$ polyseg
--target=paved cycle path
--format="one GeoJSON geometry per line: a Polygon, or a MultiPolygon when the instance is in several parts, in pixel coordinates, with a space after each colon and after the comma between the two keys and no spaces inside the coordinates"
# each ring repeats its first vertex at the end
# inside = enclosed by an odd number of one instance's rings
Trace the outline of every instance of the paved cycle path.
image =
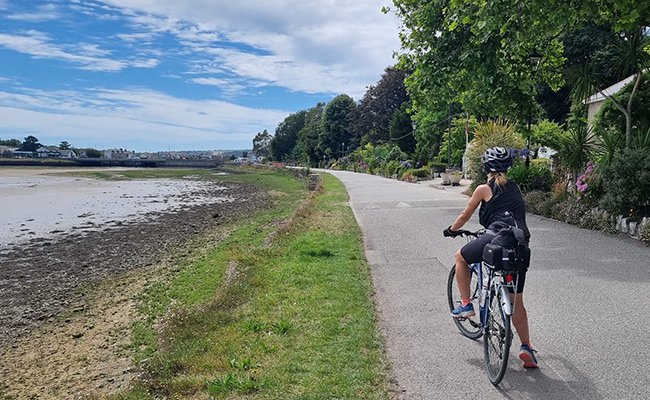
{"type": "MultiPolygon", "coordinates": [[[[465,206],[467,198],[455,190],[441,190],[422,184],[412,184],[369,175],[327,170],[341,180],[349,192],[350,202],[362,231],[376,295],[375,302],[399,399],[648,399],[650,393],[650,248],[632,239],[590,231],[529,214],[527,218],[532,237],[532,261],[527,280],[525,297],[530,316],[531,338],[539,351],[540,369],[527,371],[522,368],[517,357],[519,341],[515,334],[508,370],[499,388],[492,387],[484,374],[482,341],[470,341],[460,334],[449,316],[446,294],[447,277],[454,252],[465,240],[444,238],[441,233],[465,206]]],[[[465,226],[470,229],[479,227],[476,216],[465,226]]]]}

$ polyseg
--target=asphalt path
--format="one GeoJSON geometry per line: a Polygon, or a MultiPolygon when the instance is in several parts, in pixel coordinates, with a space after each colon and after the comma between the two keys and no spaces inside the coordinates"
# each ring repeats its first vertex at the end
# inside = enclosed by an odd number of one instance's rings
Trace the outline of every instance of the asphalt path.
{"type": "MultiPolygon", "coordinates": [[[[491,385],[484,374],[482,342],[469,340],[460,334],[449,315],[446,294],[446,283],[454,252],[466,240],[443,238],[442,232],[454,219],[466,204],[468,198],[455,190],[442,190],[423,184],[412,184],[364,174],[328,170],[347,186],[351,206],[364,235],[364,242],[375,290],[375,302],[398,397],[406,399],[650,399],[650,248],[633,239],[590,231],[530,214],[526,217],[531,233],[532,260],[526,283],[525,300],[529,312],[531,339],[538,350],[539,370],[524,370],[517,359],[519,340],[515,334],[508,368],[504,379],[498,388],[491,385]]],[[[465,228],[479,228],[476,214],[465,228]]]]}

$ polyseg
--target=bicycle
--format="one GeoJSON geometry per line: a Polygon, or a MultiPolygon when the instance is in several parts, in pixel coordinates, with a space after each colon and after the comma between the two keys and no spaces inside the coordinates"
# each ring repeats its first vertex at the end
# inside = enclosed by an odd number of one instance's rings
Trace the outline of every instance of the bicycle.
{"type": "MultiPolygon", "coordinates": [[[[483,335],[484,361],[484,368],[489,381],[495,386],[499,384],[505,375],[512,337],[511,317],[514,311],[514,305],[511,301],[510,293],[515,293],[517,285],[517,271],[500,270],[484,261],[480,263],[471,264],[470,300],[475,306],[478,301],[478,317],[454,318],[454,322],[463,335],[474,340],[478,339],[483,335]]],[[[447,288],[448,300],[450,311],[454,310],[457,305],[461,303],[460,296],[455,284],[455,265],[450,269],[447,288]]],[[[465,236],[469,241],[483,234],[486,230],[482,229],[474,232],[465,230],[457,230],[458,236],[465,236]]]]}

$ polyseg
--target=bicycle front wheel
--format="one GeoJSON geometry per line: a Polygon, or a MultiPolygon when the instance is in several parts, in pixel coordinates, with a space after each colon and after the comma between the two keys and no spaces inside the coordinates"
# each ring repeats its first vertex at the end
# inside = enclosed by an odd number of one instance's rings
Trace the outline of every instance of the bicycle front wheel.
{"type": "Polygon", "coordinates": [[[502,300],[509,301],[509,299],[502,299],[502,292],[493,287],[490,295],[489,302],[486,298],[486,304],[489,308],[488,317],[486,323],[483,341],[484,349],[484,367],[489,380],[494,385],[498,385],[501,381],[506,371],[512,338],[511,321],[511,316],[507,315],[502,305],[502,300]]]}
{"type": "MultiPolygon", "coordinates": [[[[474,340],[480,338],[483,333],[479,321],[479,316],[478,313],[474,317],[458,319],[453,317],[454,322],[462,334],[467,337],[474,340]]],[[[454,310],[461,302],[460,294],[455,281],[455,266],[452,266],[449,274],[447,287],[448,301],[450,311],[454,310]]],[[[478,281],[478,275],[474,269],[472,268],[470,288],[470,299],[474,305],[476,311],[478,311],[478,297],[480,293],[480,289],[478,281]]]]}

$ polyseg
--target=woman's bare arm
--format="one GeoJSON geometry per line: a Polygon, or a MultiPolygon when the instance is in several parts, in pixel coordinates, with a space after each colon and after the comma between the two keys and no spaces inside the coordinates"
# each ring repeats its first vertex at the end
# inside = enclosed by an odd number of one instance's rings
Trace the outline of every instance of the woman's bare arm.
{"type": "Polygon", "coordinates": [[[474,191],[466,207],[459,215],[451,226],[450,229],[454,231],[461,229],[464,224],[470,219],[476,209],[482,201],[488,201],[492,196],[492,192],[489,186],[485,184],[478,186],[474,191]]]}

